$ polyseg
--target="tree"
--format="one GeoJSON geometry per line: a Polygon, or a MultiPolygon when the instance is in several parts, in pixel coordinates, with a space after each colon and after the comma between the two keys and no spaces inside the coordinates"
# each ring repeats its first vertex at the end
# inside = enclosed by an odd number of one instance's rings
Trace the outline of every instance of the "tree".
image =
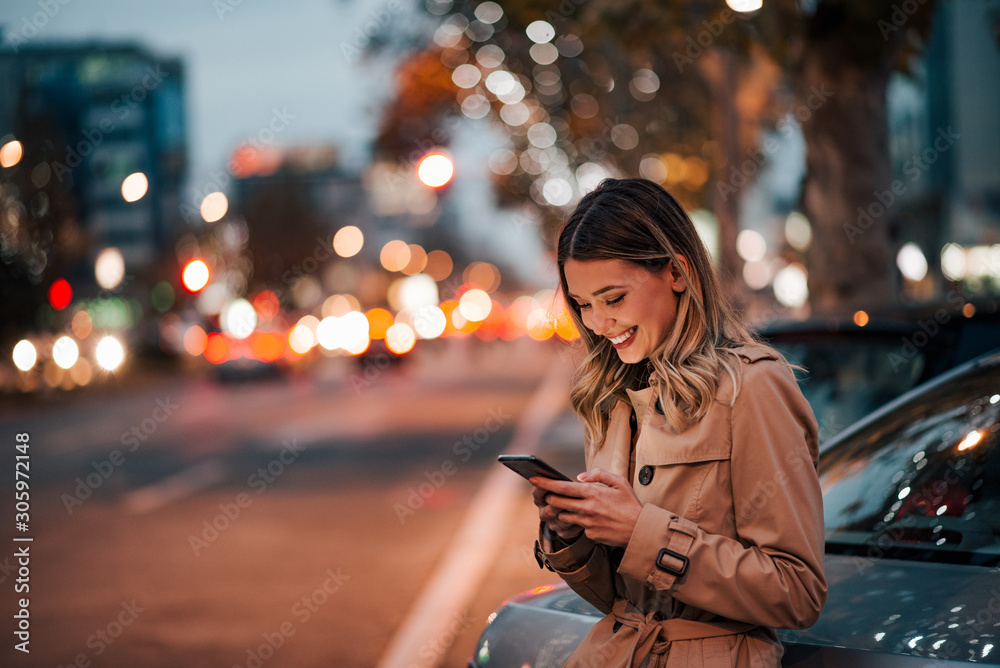
{"type": "MultiPolygon", "coordinates": [[[[802,126],[807,148],[807,167],[800,207],[812,224],[814,241],[806,256],[813,313],[835,314],[890,304],[897,292],[893,255],[896,238],[895,212],[888,206],[878,220],[860,216],[891,183],[885,100],[890,73],[907,69],[928,39],[934,2],[917,0],[766,0],[761,10],[740,15],[717,0],[564,0],[560,5],[533,0],[503,2],[501,17],[493,3],[456,2],[419,62],[439,62],[452,71],[459,89],[452,99],[442,87],[434,105],[417,106],[427,128],[439,127],[450,114],[489,115],[510,130],[510,155],[498,154],[497,186],[503,202],[534,201],[547,222],[548,237],[565,214],[564,190],[586,179],[580,168],[596,164],[625,175],[643,174],[662,181],[685,206],[714,208],[719,219],[723,275],[738,276],[741,264],[735,253],[736,209],[740,188],[759,169],[759,130],[793,113],[802,126]],[[529,35],[528,28],[540,20],[553,28],[555,35],[529,35]],[[526,107],[527,119],[507,118],[518,103],[526,107]]],[[[390,153],[421,139],[389,112],[377,144],[390,153]]],[[[392,109],[405,108],[414,86],[400,86],[392,109]]]]}

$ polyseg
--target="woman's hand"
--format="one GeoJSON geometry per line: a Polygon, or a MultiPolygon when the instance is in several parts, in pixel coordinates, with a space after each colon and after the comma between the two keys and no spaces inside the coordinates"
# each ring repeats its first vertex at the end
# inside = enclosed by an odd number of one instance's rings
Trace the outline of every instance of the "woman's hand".
{"type": "Polygon", "coordinates": [[[625,478],[600,469],[595,469],[578,475],[579,482],[558,481],[539,477],[531,479],[534,488],[533,497],[540,510],[540,517],[549,524],[550,528],[562,537],[559,529],[567,526],[582,527],[589,538],[607,545],[624,547],[628,544],[638,519],[642,506],[631,486],[625,478]],[[549,511],[558,526],[554,526],[546,517],[549,511]]]}
{"type": "MultiPolygon", "coordinates": [[[[557,514],[557,510],[548,504],[547,496],[552,496],[549,492],[536,485],[537,481],[549,479],[539,477],[534,477],[529,480],[533,485],[532,495],[534,503],[539,509],[539,519],[546,523],[550,531],[554,533],[565,541],[572,541],[582,533],[583,528],[574,524],[562,521],[557,514]]],[[[551,551],[551,546],[546,546],[546,551],[551,551]]]]}

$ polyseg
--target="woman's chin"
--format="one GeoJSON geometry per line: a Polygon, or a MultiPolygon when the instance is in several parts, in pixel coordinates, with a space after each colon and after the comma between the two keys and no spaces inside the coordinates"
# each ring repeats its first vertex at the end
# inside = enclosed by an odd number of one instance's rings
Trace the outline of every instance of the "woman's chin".
{"type": "Polygon", "coordinates": [[[647,356],[634,342],[633,345],[621,350],[617,350],[620,360],[625,363],[632,364],[638,363],[646,359],[647,356]]]}

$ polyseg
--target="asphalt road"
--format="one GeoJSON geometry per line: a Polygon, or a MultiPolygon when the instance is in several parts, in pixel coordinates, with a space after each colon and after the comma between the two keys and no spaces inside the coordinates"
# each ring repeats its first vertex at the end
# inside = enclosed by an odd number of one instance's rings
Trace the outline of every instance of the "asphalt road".
{"type": "MultiPolygon", "coordinates": [[[[327,360],[307,373],[256,382],[222,383],[205,374],[140,374],[103,387],[4,402],[0,408],[0,433],[6,443],[0,454],[0,542],[0,616],[4,620],[0,664],[7,666],[142,666],[146,667],[375,666],[428,581],[495,463],[495,455],[507,446],[540,381],[562,356],[553,345],[524,341],[509,344],[428,346],[404,366],[365,370],[344,359],[327,360]],[[27,531],[17,531],[14,500],[18,433],[28,433],[30,515],[27,531]],[[15,650],[19,625],[28,627],[30,655],[15,650]]],[[[441,658],[441,665],[463,666],[490,611],[511,594],[551,581],[535,564],[529,549],[536,524],[526,482],[516,498],[499,552],[476,556],[490,563],[490,576],[436,636],[417,649],[441,658]]],[[[544,439],[557,464],[576,470],[574,425],[564,415],[546,427],[544,439]]]]}

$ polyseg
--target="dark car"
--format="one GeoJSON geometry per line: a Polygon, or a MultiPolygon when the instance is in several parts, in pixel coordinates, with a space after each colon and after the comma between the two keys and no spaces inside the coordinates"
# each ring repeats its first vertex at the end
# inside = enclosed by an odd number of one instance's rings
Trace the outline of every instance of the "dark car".
{"type": "Polygon", "coordinates": [[[807,372],[799,374],[800,386],[818,420],[821,443],[905,392],[960,364],[1000,346],[1000,310],[995,300],[969,304],[963,301],[872,318],[860,325],[851,320],[821,319],[773,324],[759,331],[762,337],[777,348],[791,361],[805,368],[807,372]]]}
{"type": "MultiPolygon", "coordinates": [[[[901,396],[826,442],[820,460],[820,481],[824,491],[828,600],[819,621],[807,631],[778,631],[786,649],[783,666],[947,666],[973,662],[1000,664],[1000,527],[1000,352],[994,352],[959,366],[901,396]]],[[[480,638],[470,666],[560,666],[601,615],[562,583],[511,598],[495,612],[480,638]]]]}

